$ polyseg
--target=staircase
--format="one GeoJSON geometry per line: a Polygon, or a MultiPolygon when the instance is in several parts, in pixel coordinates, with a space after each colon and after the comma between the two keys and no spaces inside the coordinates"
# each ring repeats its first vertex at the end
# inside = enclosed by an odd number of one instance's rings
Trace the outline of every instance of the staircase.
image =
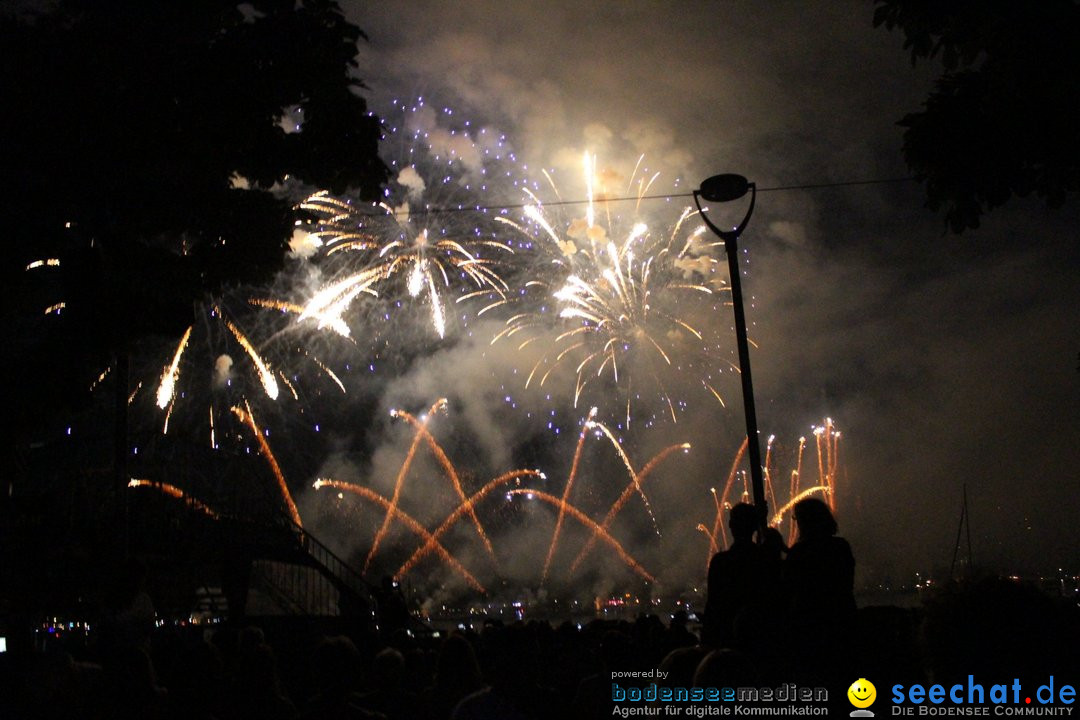
{"type": "Polygon", "coordinates": [[[258,470],[242,458],[212,466],[212,473],[194,469],[208,467],[204,459],[183,453],[170,464],[171,472],[162,480],[192,495],[176,499],[149,487],[137,489],[136,536],[141,539],[137,552],[160,559],[165,565],[191,568],[189,581],[210,567],[217,579],[198,579],[197,610],[210,609],[206,585],[218,588],[213,610],[227,609],[229,617],[249,615],[277,615],[344,618],[374,624],[374,588],[359,573],[310,532],[296,524],[287,513],[280,498],[258,470]]]}

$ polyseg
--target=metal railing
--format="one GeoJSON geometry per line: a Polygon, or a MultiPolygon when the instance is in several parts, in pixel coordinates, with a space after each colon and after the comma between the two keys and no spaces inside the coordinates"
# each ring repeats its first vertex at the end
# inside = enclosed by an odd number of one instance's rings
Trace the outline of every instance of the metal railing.
{"type": "Polygon", "coordinates": [[[213,471],[207,472],[196,448],[173,446],[167,481],[191,493],[184,504],[194,514],[200,506],[213,508],[215,517],[232,536],[226,543],[245,546],[253,552],[250,586],[256,585],[284,610],[302,615],[374,614],[376,592],[374,586],[347,562],[290,517],[279,494],[261,478],[247,457],[241,456],[222,462],[222,455],[215,453],[213,471]],[[277,560],[273,569],[258,560],[277,560]]]}

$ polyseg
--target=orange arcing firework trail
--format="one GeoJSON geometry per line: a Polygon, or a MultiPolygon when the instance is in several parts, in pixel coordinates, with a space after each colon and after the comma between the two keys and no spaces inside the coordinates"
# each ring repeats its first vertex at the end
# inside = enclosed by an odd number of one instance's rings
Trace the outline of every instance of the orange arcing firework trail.
{"type": "Polygon", "coordinates": [[[290,492],[282,471],[265,437],[256,423],[250,407],[245,400],[244,408],[233,406],[232,411],[239,419],[250,427],[264,457],[267,461],[277,481],[281,494],[293,521],[298,527],[303,527],[300,515],[290,492]]]}
{"type": "MultiPolygon", "coordinates": [[[[635,492],[640,492],[641,484],[664,459],[677,450],[688,451],[691,447],[689,443],[681,443],[665,448],[646,463],[640,472],[632,475],[632,480],[624,489],[621,495],[611,507],[598,527],[602,530],[607,532],[615,518],[635,492]]],[[[595,544],[598,536],[594,531],[573,562],[570,569],[572,573],[576,571],[580,564],[595,544]]]]}
{"type": "Polygon", "coordinates": [[[492,545],[475,511],[472,503],[467,501],[457,471],[442,448],[427,429],[426,424],[419,421],[410,414],[404,411],[398,410],[395,414],[410,423],[425,440],[451,482],[456,493],[463,506],[468,513],[477,532],[481,539],[490,558],[495,563],[496,559],[492,545]]]}
{"type": "Polygon", "coordinates": [[[526,494],[544,501],[559,508],[595,533],[606,543],[611,546],[628,567],[641,577],[650,583],[655,582],[655,578],[642,567],[622,546],[615,538],[605,531],[594,521],[575,507],[548,493],[532,489],[518,488],[507,491],[511,494],[516,495],[526,494]]]}
{"type": "Polygon", "coordinates": [[[468,583],[472,587],[479,592],[486,593],[485,589],[474,576],[451,555],[441,543],[434,539],[432,535],[423,525],[379,494],[367,488],[340,481],[327,479],[321,479],[315,482],[315,488],[328,487],[353,493],[373,502],[385,508],[389,516],[395,517],[413,532],[429,543],[446,564],[460,574],[468,583]]]}
{"type": "Polygon", "coordinates": [[[503,474],[492,480],[474,494],[462,502],[444,521],[428,539],[426,543],[415,551],[411,557],[398,569],[396,576],[403,576],[413,569],[418,562],[437,547],[437,543],[446,532],[467,512],[475,517],[474,511],[475,505],[492,491],[514,479],[530,475],[536,477],[542,477],[542,473],[536,470],[515,470],[503,474]]]}
{"type": "MultiPolygon", "coordinates": [[[[393,495],[389,503],[382,523],[374,538],[372,546],[365,560],[362,573],[366,574],[378,550],[381,543],[388,531],[393,516],[397,509],[403,485],[422,438],[421,433],[416,433],[396,478],[393,495]]],[[[431,407],[426,415],[425,420],[446,406],[446,398],[440,398],[431,407]]],[[[398,411],[392,411],[392,415],[396,415],[398,411]]]]}

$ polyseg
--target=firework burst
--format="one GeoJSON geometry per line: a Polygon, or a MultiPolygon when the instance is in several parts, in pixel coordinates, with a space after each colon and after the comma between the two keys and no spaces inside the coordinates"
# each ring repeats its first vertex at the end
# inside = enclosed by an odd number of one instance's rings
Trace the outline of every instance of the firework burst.
{"type": "Polygon", "coordinates": [[[587,201],[584,218],[558,219],[550,215],[534,193],[528,192],[534,202],[524,207],[524,220],[500,219],[519,232],[533,238],[544,268],[524,286],[539,289],[539,309],[525,309],[512,315],[493,341],[515,341],[519,350],[542,348],[526,376],[526,385],[544,385],[554,376],[568,369],[574,378],[573,400],[576,407],[591,382],[606,380],[605,386],[618,388],[624,402],[626,423],[630,424],[632,399],[640,399],[643,385],[657,388],[672,420],[677,421],[677,409],[685,405],[683,376],[693,377],[693,386],[723,403],[718,381],[723,368],[732,366],[715,318],[728,286],[716,274],[718,261],[711,254],[714,244],[703,241],[704,226],[694,222],[694,212],[684,208],[666,232],[653,231],[643,219],[642,200],[657,178],[642,172],[640,158],[627,192],[636,192],[637,200],[630,214],[632,222],[625,222],[608,196],[621,190],[609,187],[611,173],[597,173],[595,156],[584,154],[587,201]]]}
{"type": "Polygon", "coordinates": [[[397,156],[387,162],[397,172],[382,202],[366,206],[319,191],[300,204],[300,209],[310,214],[316,227],[308,238],[326,260],[331,279],[305,307],[300,319],[315,318],[321,327],[329,327],[342,334],[350,333],[343,315],[361,293],[373,294],[396,306],[420,303],[427,306],[432,326],[441,339],[447,333],[448,305],[479,297],[503,299],[509,288],[498,268],[514,251],[498,237],[490,208],[489,179],[497,174],[500,188],[515,174],[510,171],[493,172],[490,168],[514,162],[513,156],[504,146],[505,139],[485,128],[474,130],[469,123],[451,130],[442,125],[452,121],[451,109],[437,113],[420,101],[411,106],[397,104],[383,141],[397,156]]]}
{"type": "Polygon", "coordinates": [[[288,319],[303,309],[284,301],[253,298],[243,300],[221,297],[200,307],[192,324],[169,349],[166,362],[153,381],[139,383],[129,402],[147,412],[136,417],[154,417],[153,423],[161,433],[206,433],[211,447],[216,449],[222,436],[223,419],[230,415],[230,407],[243,402],[261,402],[264,407],[280,405],[284,400],[298,404],[322,391],[322,385],[300,381],[320,376],[329,380],[336,392],[345,393],[345,383],[319,355],[332,349],[325,343],[311,343],[312,334],[288,319]],[[140,398],[153,394],[153,408],[140,398]],[[305,385],[310,385],[307,399],[303,393],[305,385]]]}

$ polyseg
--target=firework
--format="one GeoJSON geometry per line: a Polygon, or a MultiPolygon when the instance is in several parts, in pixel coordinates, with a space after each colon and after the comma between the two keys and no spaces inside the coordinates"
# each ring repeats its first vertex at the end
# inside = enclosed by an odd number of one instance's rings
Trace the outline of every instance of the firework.
{"type": "MultiPolygon", "coordinates": [[[[196,434],[208,437],[210,448],[219,449],[218,440],[225,438],[239,438],[239,432],[231,432],[219,420],[229,414],[232,406],[245,402],[285,408],[283,401],[291,397],[290,410],[298,407],[301,414],[309,397],[322,391],[319,385],[312,386],[308,379],[325,376],[341,393],[346,393],[346,384],[329,364],[317,356],[311,340],[320,340],[320,347],[329,350],[321,335],[291,321],[303,311],[299,305],[275,298],[259,297],[238,301],[230,294],[198,307],[195,320],[169,348],[166,362],[157,364],[154,379],[146,383],[154,403],[135,406],[148,414],[134,413],[136,432],[141,431],[141,420],[151,419],[156,431],[165,434],[196,434]]],[[[129,401],[132,405],[138,398],[143,384],[140,380],[129,401]]]]}
{"type": "Polygon", "coordinates": [[[513,480],[520,482],[520,478],[530,476],[543,479],[544,475],[540,471],[523,469],[511,471],[503,474],[492,480],[471,496],[464,500],[444,521],[432,535],[425,545],[417,549],[413,554],[399,569],[395,575],[399,577],[405,575],[421,560],[435,548],[438,541],[466,512],[475,518],[475,504],[481,500],[493,491],[513,480]]]}
{"type": "MultiPolygon", "coordinates": [[[[672,376],[693,375],[695,384],[722,404],[717,380],[723,366],[733,367],[716,328],[715,313],[727,284],[716,276],[717,260],[711,256],[713,244],[702,241],[704,226],[692,221],[696,214],[685,208],[667,232],[657,232],[638,218],[624,231],[614,202],[606,200],[608,189],[597,181],[596,157],[586,153],[584,161],[587,196],[585,216],[567,221],[553,219],[533,192],[520,222],[503,217],[501,221],[534,240],[543,261],[542,272],[525,284],[527,288],[540,288],[542,309],[516,312],[493,341],[514,341],[520,351],[532,346],[543,348],[527,375],[526,384],[543,386],[553,374],[566,368],[574,378],[575,407],[590,383],[604,377],[624,395],[626,423],[631,421],[631,398],[639,396],[643,378],[658,389],[672,419],[677,421],[676,407],[684,402],[669,389],[672,376]]],[[[642,197],[656,179],[656,174],[636,180],[638,201],[631,215],[640,216],[642,197]]]]}
{"type": "MultiPolygon", "coordinates": [[[[388,532],[391,520],[397,508],[403,487],[404,481],[407,476],[418,448],[423,438],[418,430],[415,435],[396,478],[392,498],[389,502],[383,521],[373,541],[372,546],[364,562],[363,571],[366,574],[376,554],[383,539],[388,532]]],[[[446,399],[439,398],[431,407],[423,420],[424,424],[434,414],[446,407],[446,399]]]]}
{"type": "Polygon", "coordinates": [[[597,412],[597,408],[592,408],[581,429],[575,449],[570,470],[559,505],[559,512],[543,568],[541,582],[545,581],[557,546],[568,499],[571,493],[576,476],[587,432],[590,427],[597,412]]]}
{"type": "Polygon", "coordinates": [[[191,496],[181,489],[169,483],[144,479],[138,479],[132,478],[128,484],[129,488],[149,487],[157,490],[163,494],[190,503],[191,507],[198,510],[208,516],[215,519],[219,517],[217,513],[205,503],[198,499],[191,496]]]}
{"type": "Polygon", "coordinates": [[[223,322],[236,338],[251,360],[266,394],[271,399],[277,399],[279,390],[274,374],[265,360],[261,357],[252,344],[233,322],[223,317],[223,322]]]}
{"type": "MultiPolygon", "coordinates": [[[[460,501],[461,505],[469,515],[478,534],[490,558],[496,562],[494,550],[485,530],[473,508],[473,502],[467,499],[462,488],[459,476],[456,469],[442,448],[427,429],[426,420],[420,421],[405,411],[391,411],[394,416],[403,418],[416,429],[417,435],[422,436],[444,471],[460,501]]],[[[438,403],[445,407],[446,399],[441,399],[438,403]]]]}
{"type": "MultiPolygon", "coordinates": [[[[629,500],[636,493],[641,494],[641,483],[652,474],[653,470],[670,455],[678,450],[689,451],[691,447],[689,443],[679,443],[663,449],[647,462],[639,472],[631,473],[631,479],[619,497],[612,505],[598,526],[602,531],[608,531],[613,521],[629,500]]],[[[594,532],[575,558],[570,567],[570,573],[575,572],[597,541],[598,535],[594,532]]]]}
{"type": "Polygon", "coordinates": [[[232,411],[240,421],[248,425],[257,441],[263,455],[270,467],[277,482],[278,487],[292,520],[297,526],[302,528],[302,521],[282,471],[276,459],[264,434],[257,425],[249,405],[245,402],[243,407],[233,407],[232,411]]]}
{"type": "Polygon", "coordinates": [[[465,579],[469,585],[479,592],[486,593],[485,589],[474,576],[451,555],[432,535],[423,525],[379,494],[367,488],[331,479],[319,479],[312,486],[316,489],[329,487],[354,493],[383,507],[389,515],[400,521],[413,532],[429,543],[445,562],[465,579]]]}
{"type": "Polygon", "coordinates": [[[582,423],[566,483],[560,497],[521,484],[524,478],[547,480],[541,470],[519,469],[502,473],[471,494],[467,494],[461,485],[459,472],[440,445],[434,439],[429,428],[429,421],[448,406],[445,399],[439,399],[423,414],[417,418],[402,410],[391,410],[391,416],[405,420],[413,429],[414,433],[397,474],[389,498],[370,488],[323,478],[314,483],[316,488],[330,487],[354,493],[382,508],[383,516],[364,561],[363,572],[367,573],[383,545],[394,522],[400,522],[423,541],[398,568],[394,576],[400,578],[412,572],[424,558],[433,553],[475,588],[480,587],[474,572],[461,565],[442,542],[445,536],[463,518],[469,518],[496,568],[496,553],[480,519],[479,504],[495,491],[513,482],[515,486],[505,492],[507,500],[519,495],[549,503],[557,510],[556,528],[552,535],[540,580],[542,586],[546,580],[559,542],[563,521],[568,517],[575,519],[589,531],[588,539],[579,550],[569,571],[573,575],[596,543],[601,542],[613,549],[623,562],[641,577],[650,581],[654,579],[611,533],[610,527],[632,496],[638,495],[651,514],[648,499],[643,490],[643,481],[652,476],[663,461],[679,450],[686,452],[691,447],[686,442],[665,447],[637,471],[617,437],[594,419],[597,411],[593,409],[582,423]],[[630,480],[599,523],[574,504],[570,500],[581,464],[586,439],[589,434],[609,440],[627,471],[630,480]],[[458,501],[434,530],[425,526],[401,508],[405,493],[405,480],[410,475],[418,451],[425,443],[451,483],[458,501]]]}
{"type": "Polygon", "coordinates": [[[505,160],[498,150],[504,140],[492,141],[468,127],[449,131],[436,125],[453,114],[445,109],[439,118],[421,101],[410,107],[399,105],[401,126],[391,125],[383,142],[394,148],[401,144],[401,156],[388,160],[396,175],[384,201],[376,204],[359,204],[319,191],[298,206],[314,218],[317,229],[309,234],[312,245],[321,249],[322,257],[331,262],[341,258],[343,278],[330,281],[305,307],[301,319],[313,318],[342,334],[349,334],[342,314],[362,291],[385,298],[424,302],[429,308],[432,326],[440,338],[446,335],[447,301],[459,302],[481,295],[504,297],[509,288],[498,272],[499,264],[514,251],[495,236],[488,208],[478,200],[487,188],[488,164],[505,160]]]}
{"type": "MultiPolygon", "coordinates": [[[[774,510],[768,519],[769,526],[778,528],[786,521],[791,521],[791,511],[798,502],[814,495],[822,495],[834,511],[836,503],[836,478],[838,467],[840,432],[836,428],[831,418],[825,418],[824,425],[812,427],[816,438],[818,475],[816,484],[804,488],[800,485],[806,438],[800,436],[795,458],[795,468],[791,471],[788,498],[783,504],[778,505],[772,479],[772,449],[774,437],[769,438],[765,461],[765,483],[770,505],[774,510]]],[[[715,487],[711,489],[715,510],[711,532],[703,523],[696,527],[710,539],[709,558],[719,550],[728,548],[728,540],[722,514],[732,506],[731,494],[738,478],[742,476],[746,484],[746,472],[739,469],[747,447],[745,437],[735,456],[722,493],[718,495],[715,487]]],[[[789,546],[795,539],[796,532],[795,522],[789,522],[787,540],[789,546]]],[[[744,486],[740,500],[746,503],[749,499],[749,491],[744,486]]]]}
{"type": "Polygon", "coordinates": [[[831,418],[826,418],[824,426],[814,427],[814,432],[817,450],[819,477],[819,482],[828,488],[828,500],[831,510],[835,510],[835,487],[839,458],[839,442],[842,435],[835,427],[831,418]]]}
{"type": "Polygon", "coordinates": [[[508,492],[513,495],[520,495],[524,494],[541,500],[559,508],[560,513],[568,514],[590,530],[613,549],[628,567],[648,582],[655,582],[655,578],[644,569],[622,546],[614,537],[579,509],[559,498],[543,491],[527,489],[513,489],[508,492]]]}
{"type": "Polygon", "coordinates": [[[179,377],[179,367],[181,358],[190,338],[192,328],[190,325],[183,335],[177,347],[171,364],[166,368],[157,392],[157,406],[163,410],[171,404],[175,396],[175,387],[179,377]]]}
{"type": "Polygon", "coordinates": [[[640,497],[653,525],[654,531],[659,538],[660,532],[650,502],[642,487],[643,480],[649,476],[661,462],[677,450],[689,451],[690,443],[681,443],[669,446],[652,457],[639,471],[635,471],[633,465],[622,444],[604,424],[595,420],[598,409],[594,407],[583,422],[575,449],[569,474],[561,496],[556,504],[559,511],[541,575],[541,583],[545,582],[558,544],[564,516],[573,506],[569,502],[578,470],[586,436],[591,429],[609,440],[627,471],[630,481],[622,493],[609,509],[601,523],[590,522],[587,526],[593,529],[589,539],[579,552],[570,566],[570,574],[576,572],[585,557],[595,544],[601,533],[606,533],[617,515],[635,493],[640,497]]]}

